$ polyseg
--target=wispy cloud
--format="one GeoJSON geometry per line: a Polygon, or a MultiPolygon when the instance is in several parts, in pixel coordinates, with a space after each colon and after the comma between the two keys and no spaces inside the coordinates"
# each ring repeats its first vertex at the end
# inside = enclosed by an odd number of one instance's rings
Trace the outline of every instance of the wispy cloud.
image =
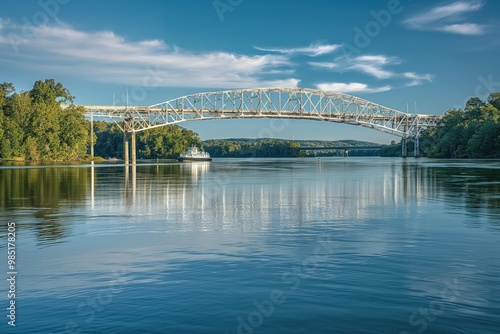
{"type": "Polygon", "coordinates": [[[336,51],[341,48],[341,44],[324,44],[317,43],[307,46],[309,47],[295,48],[268,48],[256,47],[254,48],[261,51],[268,52],[279,53],[287,55],[300,54],[304,54],[311,57],[315,57],[323,55],[330,54],[336,51]]]}
{"type": "Polygon", "coordinates": [[[404,72],[404,77],[410,79],[411,81],[405,85],[408,87],[417,86],[424,84],[422,83],[426,81],[428,82],[432,82],[433,76],[434,75],[428,74],[420,75],[414,72],[406,72],[405,74],[404,72]]]}
{"type": "MultiPolygon", "coordinates": [[[[312,67],[320,69],[325,69],[336,72],[340,72],[353,71],[362,73],[380,80],[394,79],[392,81],[402,80],[407,81],[401,86],[408,87],[421,85],[426,82],[431,82],[434,76],[430,74],[419,74],[415,72],[399,72],[386,68],[390,66],[397,66],[402,64],[402,60],[397,57],[393,57],[385,55],[379,54],[377,55],[363,55],[354,57],[344,56],[338,57],[330,62],[308,62],[312,67]]],[[[394,89],[393,85],[387,85],[376,87],[372,87],[365,83],[353,82],[349,83],[333,82],[329,83],[322,83],[315,85],[318,89],[348,93],[376,93],[388,91],[394,89]]]]}
{"type": "Polygon", "coordinates": [[[334,82],[330,83],[321,83],[316,85],[317,88],[321,90],[342,93],[376,93],[388,91],[392,89],[390,85],[379,87],[370,87],[364,83],[345,83],[334,82]]]}
{"type": "MultiPolygon", "coordinates": [[[[412,80],[408,83],[404,85],[407,87],[420,85],[427,81],[432,81],[433,76],[430,74],[418,74],[414,72],[399,72],[387,69],[388,66],[394,66],[399,65],[403,62],[397,57],[391,57],[384,55],[364,55],[351,58],[347,56],[338,57],[332,62],[310,62],[309,64],[315,68],[326,69],[337,72],[355,71],[363,73],[381,80],[388,79],[406,78],[412,80]]],[[[388,86],[384,86],[384,88],[390,87],[388,86]]],[[[360,87],[355,85],[354,87],[360,87]]]]}
{"type": "Polygon", "coordinates": [[[445,5],[439,6],[432,8],[424,13],[415,16],[406,20],[405,23],[416,26],[420,26],[427,23],[430,23],[447,18],[455,18],[469,12],[480,10],[484,5],[484,3],[480,1],[460,1],[445,5]]]}
{"type": "Polygon", "coordinates": [[[22,26],[7,20],[0,20],[0,53],[4,60],[20,62],[23,67],[50,73],[70,74],[90,80],[117,83],[129,85],[157,86],[227,88],[268,86],[289,87],[297,87],[299,80],[290,76],[290,59],[285,55],[266,54],[262,55],[251,55],[237,54],[220,51],[202,52],[189,52],[177,47],[173,47],[160,40],[130,41],[110,31],[85,32],[77,30],[66,24],[59,22],[55,24],[33,27],[31,32],[32,38],[23,38],[22,26]],[[15,54],[12,43],[20,52],[15,54]],[[273,73],[272,77],[267,73],[273,73]]]}
{"type": "MultiPolygon", "coordinates": [[[[292,57],[299,54],[314,57],[328,55],[335,52],[340,48],[340,44],[325,44],[315,43],[303,48],[275,49],[257,48],[267,53],[258,55],[252,54],[238,54],[221,51],[190,52],[176,46],[172,46],[159,39],[131,41],[110,31],[97,31],[91,32],[81,31],[61,22],[32,28],[31,38],[23,38],[23,27],[15,22],[0,19],[0,54],[4,61],[23,68],[39,71],[47,75],[68,74],[91,81],[109,82],[124,85],[151,87],[190,87],[213,88],[272,87],[298,87],[300,80],[296,78],[292,57]],[[14,42],[19,51],[17,55],[12,48],[12,36],[17,36],[14,42]]],[[[432,80],[431,74],[418,74],[414,72],[397,72],[393,67],[403,63],[399,58],[378,54],[352,57],[342,56],[326,62],[309,62],[312,67],[341,72],[349,71],[362,73],[380,80],[403,78],[410,82],[405,86],[416,86],[432,80]]],[[[387,91],[393,89],[393,83],[373,87],[365,83],[355,82],[346,83],[325,81],[314,86],[320,89],[350,93],[374,93],[387,91]]]]}
{"type": "Polygon", "coordinates": [[[472,23],[465,23],[463,24],[456,24],[446,25],[440,28],[441,31],[458,34],[467,35],[483,35],[485,32],[484,26],[472,23]]]}
{"type": "Polygon", "coordinates": [[[418,30],[432,30],[464,35],[481,35],[486,33],[486,26],[480,24],[465,22],[467,14],[480,10],[485,4],[483,1],[475,0],[473,1],[458,1],[445,5],[440,5],[432,8],[422,13],[409,18],[403,22],[410,28],[418,30]]]}
{"type": "Polygon", "coordinates": [[[352,58],[346,56],[338,57],[332,62],[309,62],[310,65],[317,68],[323,68],[339,72],[350,71],[358,71],[380,79],[387,79],[396,76],[395,73],[384,68],[389,65],[399,64],[400,60],[396,57],[388,57],[384,55],[365,55],[352,58]]]}

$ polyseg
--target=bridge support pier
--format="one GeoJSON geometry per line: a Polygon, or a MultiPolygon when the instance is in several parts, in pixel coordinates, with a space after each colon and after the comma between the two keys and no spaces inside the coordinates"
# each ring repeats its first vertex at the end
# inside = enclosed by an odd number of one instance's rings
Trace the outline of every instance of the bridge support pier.
{"type": "Polygon", "coordinates": [[[402,158],[407,158],[408,154],[407,139],[408,138],[402,138],[401,144],[402,146],[402,158]]]}
{"type": "Polygon", "coordinates": [[[136,133],[137,132],[133,131],[131,137],[131,155],[132,165],[135,165],[136,163],[136,133]]]}
{"type": "Polygon", "coordinates": [[[419,139],[417,136],[414,140],[414,156],[415,158],[419,158],[420,149],[419,148],[419,139]]]}
{"type": "Polygon", "coordinates": [[[127,166],[129,163],[129,145],[128,138],[128,134],[125,130],[124,135],[124,146],[123,144],[124,150],[124,162],[127,166]]]}
{"type": "Polygon", "coordinates": [[[132,131],[130,137],[131,141],[130,148],[129,147],[129,134],[128,132],[124,132],[124,162],[127,166],[128,165],[131,159],[131,164],[134,165],[136,164],[136,133],[132,131]]]}

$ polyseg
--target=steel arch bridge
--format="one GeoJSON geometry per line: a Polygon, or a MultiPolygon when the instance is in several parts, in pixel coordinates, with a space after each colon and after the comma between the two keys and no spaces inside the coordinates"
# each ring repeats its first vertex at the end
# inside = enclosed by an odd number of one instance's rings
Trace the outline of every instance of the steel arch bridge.
{"type": "Polygon", "coordinates": [[[183,122],[220,119],[271,118],[280,118],[323,121],[361,126],[401,137],[403,142],[403,156],[406,156],[406,139],[415,138],[415,150],[418,151],[418,139],[422,130],[428,127],[436,126],[441,117],[436,115],[418,114],[414,115],[383,106],[355,96],[340,93],[300,88],[253,88],[191,94],[149,106],[84,106],[87,116],[114,120],[124,133],[125,160],[128,164],[128,136],[132,135],[132,162],[135,163],[135,134],[141,131],[183,122]]]}
{"type": "Polygon", "coordinates": [[[420,114],[415,115],[406,113],[377,104],[351,95],[310,89],[266,88],[264,89],[244,89],[192,94],[173,99],[146,107],[128,106],[84,106],[87,114],[99,117],[114,119],[124,132],[137,132],[167,125],[190,121],[244,118],[277,118],[300,119],[324,121],[354,125],[370,128],[404,138],[417,137],[424,128],[436,126],[440,116],[420,114]]]}

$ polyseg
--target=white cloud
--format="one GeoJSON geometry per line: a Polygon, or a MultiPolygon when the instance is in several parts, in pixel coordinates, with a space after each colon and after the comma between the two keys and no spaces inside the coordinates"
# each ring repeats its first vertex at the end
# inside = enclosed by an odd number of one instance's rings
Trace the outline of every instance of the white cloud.
{"type": "Polygon", "coordinates": [[[433,22],[447,18],[459,16],[472,11],[476,11],[480,9],[484,6],[484,3],[477,1],[468,2],[464,1],[459,1],[447,5],[435,7],[424,13],[413,17],[406,20],[405,23],[418,27],[424,24],[433,22]]]}
{"type": "Polygon", "coordinates": [[[387,85],[388,86],[379,87],[373,88],[375,87],[370,87],[366,84],[362,83],[342,83],[335,82],[331,83],[321,83],[316,85],[317,88],[324,91],[328,91],[340,93],[375,93],[388,91],[392,89],[392,87],[387,85]]]}
{"type": "Polygon", "coordinates": [[[329,45],[325,45],[318,43],[312,44],[307,47],[299,48],[279,49],[281,48],[267,48],[255,47],[255,49],[266,52],[271,52],[284,54],[288,55],[299,54],[303,54],[307,55],[311,57],[315,57],[323,55],[330,54],[341,48],[341,45],[337,44],[329,45]]]}
{"type": "Polygon", "coordinates": [[[388,65],[399,64],[400,60],[395,57],[388,57],[384,55],[366,55],[352,58],[345,56],[336,58],[334,62],[309,62],[310,65],[317,68],[324,68],[341,72],[344,71],[358,71],[375,77],[379,79],[388,79],[397,75],[393,72],[383,68],[388,65]]]}
{"type": "Polygon", "coordinates": [[[322,68],[331,70],[338,69],[340,70],[340,64],[332,62],[309,62],[310,65],[317,68],[322,68]]]}
{"type": "Polygon", "coordinates": [[[485,26],[475,23],[463,22],[466,14],[479,10],[486,4],[482,1],[474,1],[457,1],[450,4],[437,6],[421,14],[411,17],[403,22],[410,28],[420,30],[433,30],[465,35],[481,35],[486,33],[485,26]],[[449,24],[452,22],[460,22],[458,23],[449,24]]]}
{"type": "MultiPolygon", "coordinates": [[[[430,74],[418,74],[414,72],[406,72],[402,73],[393,71],[386,69],[386,66],[400,65],[402,61],[396,57],[391,57],[384,55],[364,55],[351,58],[345,56],[339,57],[334,60],[334,62],[309,62],[310,65],[316,68],[326,69],[338,72],[351,71],[357,71],[379,79],[391,79],[406,78],[412,81],[404,86],[415,86],[423,84],[426,81],[432,81],[433,76],[430,74]]],[[[348,88],[356,88],[365,89],[358,84],[354,84],[354,86],[348,86],[348,88]]]]}
{"type": "Polygon", "coordinates": [[[433,76],[434,75],[428,74],[420,75],[414,72],[406,72],[403,76],[411,80],[408,84],[405,85],[408,87],[417,86],[423,84],[424,81],[432,82],[433,76]]]}
{"type": "Polygon", "coordinates": [[[465,35],[483,35],[485,32],[485,27],[482,25],[480,25],[472,23],[466,23],[462,24],[453,24],[444,26],[440,28],[441,31],[465,35]]]}
{"type": "Polygon", "coordinates": [[[388,65],[393,65],[400,64],[401,61],[395,57],[387,57],[383,55],[368,55],[364,56],[360,56],[353,59],[353,63],[352,68],[373,76],[379,79],[385,79],[393,77],[397,74],[393,72],[383,68],[388,65]]]}
{"type": "Polygon", "coordinates": [[[288,77],[290,61],[286,55],[246,55],[217,51],[196,53],[169,46],[160,40],[130,41],[110,31],[84,32],[76,30],[70,26],[59,22],[53,25],[33,27],[28,38],[23,37],[23,30],[21,26],[9,21],[2,20],[0,34],[0,53],[5,60],[16,60],[24,67],[57,74],[70,74],[90,80],[142,86],[204,87],[217,88],[264,87],[274,86],[296,88],[300,80],[288,77]],[[271,78],[268,74],[270,72],[274,73],[271,78]],[[19,50],[16,55],[15,48],[19,50]]]}

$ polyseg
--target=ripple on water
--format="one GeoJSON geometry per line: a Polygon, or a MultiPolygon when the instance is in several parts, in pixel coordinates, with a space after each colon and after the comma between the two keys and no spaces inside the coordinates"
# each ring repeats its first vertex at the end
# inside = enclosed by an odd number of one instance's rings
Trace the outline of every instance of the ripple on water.
{"type": "Polygon", "coordinates": [[[500,326],[500,267],[498,259],[500,241],[499,162],[374,159],[326,159],[314,159],[259,159],[216,161],[205,167],[166,164],[137,166],[135,173],[125,174],[124,166],[101,166],[94,170],[94,184],[88,166],[67,168],[53,167],[49,174],[42,176],[41,169],[20,168],[12,170],[1,168],[1,182],[15,182],[1,192],[4,216],[19,223],[19,269],[20,333],[64,332],[67,324],[82,332],[133,333],[237,333],[239,326],[255,333],[382,333],[419,332],[425,319],[427,333],[495,333],[500,326]],[[282,302],[272,304],[274,310],[257,324],[263,305],[268,306],[274,292],[282,302]],[[418,312],[431,307],[443,308],[432,322],[418,312]]]}

